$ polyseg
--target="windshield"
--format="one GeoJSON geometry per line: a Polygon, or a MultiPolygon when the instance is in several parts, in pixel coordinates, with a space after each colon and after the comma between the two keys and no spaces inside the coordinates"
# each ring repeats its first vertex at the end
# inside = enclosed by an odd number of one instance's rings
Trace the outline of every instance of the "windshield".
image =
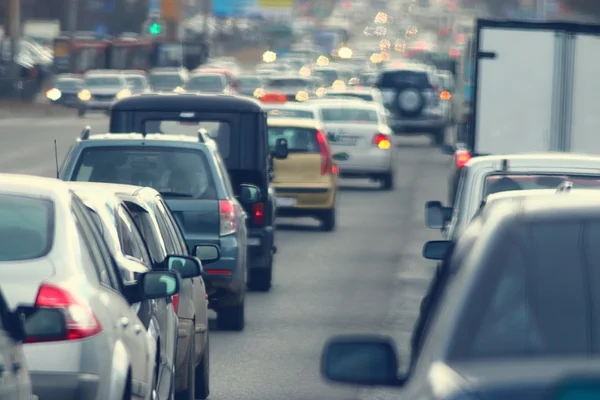
{"type": "Polygon", "coordinates": [[[183,78],[178,74],[152,74],[149,79],[151,86],[166,87],[170,87],[175,88],[184,84],[183,78]]]}
{"type": "Polygon", "coordinates": [[[240,89],[254,89],[258,88],[262,86],[262,82],[260,79],[256,78],[239,78],[237,81],[240,89]]]}
{"type": "Polygon", "coordinates": [[[186,90],[205,91],[223,91],[225,88],[225,84],[224,79],[220,76],[195,76],[190,79],[186,86],[186,90]]]}
{"type": "Polygon", "coordinates": [[[335,122],[372,123],[377,124],[378,120],[377,111],[363,108],[323,108],[321,112],[323,122],[335,122]]]}
{"type": "Polygon", "coordinates": [[[340,79],[338,72],[335,70],[317,70],[313,73],[319,77],[321,77],[326,84],[329,85],[333,84],[336,80],[340,79]]]}
{"type": "Polygon", "coordinates": [[[67,90],[72,89],[76,90],[82,87],[82,81],[69,79],[70,80],[57,80],[55,83],[55,87],[60,90],[67,90]]]}
{"type": "Polygon", "coordinates": [[[585,189],[594,188],[600,189],[600,176],[584,176],[572,175],[544,174],[500,175],[490,175],[486,178],[484,188],[484,197],[494,193],[509,191],[520,190],[555,189],[564,181],[569,181],[573,182],[573,187],[585,189]]]}
{"type": "Polygon", "coordinates": [[[0,262],[28,260],[42,257],[48,253],[52,245],[54,230],[54,209],[51,201],[38,198],[32,198],[14,195],[2,194],[0,198],[0,262]]]}
{"type": "Polygon", "coordinates": [[[291,88],[305,87],[310,86],[310,81],[304,79],[294,78],[279,78],[277,79],[272,79],[268,81],[267,86],[270,88],[286,88],[293,87],[291,88]]]}
{"type": "Polygon", "coordinates": [[[126,77],[126,80],[129,85],[134,89],[142,89],[146,88],[146,80],[144,77],[140,76],[129,76],[131,77],[126,77]]]}
{"type": "Polygon", "coordinates": [[[315,119],[315,113],[309,110],[293,109],[268,109],[267,112],[269,118],[294,118],[311,119],[315,119]]]}
{"type": "Polygon", "coordinates": [[[90,148],[85,151],[75,170],[74,181],[115,183],[151,187],[158,191],[165,197],[176,197],[211,200],[218,199],[211,170],[203,152],[196,150],[178,149],[162,147],[142,146],[138,147],[124,147],[90,148]]]}
{"type": "Polygon", "coordinates": [[[281,138],[286,139],[288,146],[289,153],[305,153],[318,154],[320,150],[316,136],[316,130],[309,128],[287,127],[268,127],[269,143],[269,147],[272,152],[275,148],[276,141],[281,138]]]}
{"type": "Polygon", "coordinates": [[[118,87],[122,86],[122,82],[119,78],[113,77],[90,77],[85,79],[84,84],[85,87],[118,87]]]}

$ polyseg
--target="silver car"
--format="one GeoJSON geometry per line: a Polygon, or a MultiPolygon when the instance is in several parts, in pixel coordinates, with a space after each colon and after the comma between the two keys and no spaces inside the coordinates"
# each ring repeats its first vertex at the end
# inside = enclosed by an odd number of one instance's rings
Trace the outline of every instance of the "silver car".
{"type": "Polygon", "coordinates": [[[66,183],[55,179],[6,174],[0,175],[0,277],[9,306],[30,305],[60,310],[65,313],[68,328],[64,334],[45,338],[25,345],[24,349],[35,393],[41,400],[48,399],[74,400],[127,399],[135,398],[149,400],[155,397],[154,389],[156,344],[132,308],[133,304],[149,299],[162,298],[178,293],[181,280],[178,274],[170,271],[152,271],[140,274],[137,284],[125,287],[119,267],[85,205],[66,183]]]}
{"type": "Polygon", "coordinates": [[[124,76],[117,72],[110,73],[88,72],[84,77],[82,85],[82,89],[78,94],[78,117],[84,117],[88,111],[96,111],[107,112],[114,101],[122,99],[131,96],[131,90],[124,76]]]}

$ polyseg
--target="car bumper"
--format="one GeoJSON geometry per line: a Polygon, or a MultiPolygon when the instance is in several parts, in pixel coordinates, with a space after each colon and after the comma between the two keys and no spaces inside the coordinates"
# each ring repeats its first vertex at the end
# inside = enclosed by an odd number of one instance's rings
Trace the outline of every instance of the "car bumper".
{"type": "Polygon", "coordinates": [[[395,133],[419,133],[430,132],[444,128],[448,125],[448,121],[440,116],[439,118],[408,119],[389,119],[388,124],[395,133]]]}
{"type": "Polygon", "coordinates": [[[269,258],[273,252],[274,240],[274,230],[272,226],[268,226],[263,228],[248,228],[248,266],[251,269],[266,268],[270,267],[269,258]]]}
{"type": "Polygon", "coordinates": [[[328,209],[333,207],[334,203],[336,190],[334,186],[305,186],[301,184],[274,184],[274,191],[276,196],[277,214],[281,210],[293,208],[294,209],[328,209]]]}
{"type": "Polygon", "coordinates": [[[390,149],[384,150],[375,148],[365,151],[355,151],[357,152],[348,151],[344,152],[348,155],[347,160],[335,160],[336,164],[339,169],[339,176],[344,177],[365,175],[366,176],[387,173],[392,169],[393,163],[394,149],[390,149]]]}
{"type": "Polygon", "coordinates": [[[179,321],[178,337],[176,353],[175,372],[175,391],[180,392],[188,388],[188,368],[189,362],[191,341],[195,339],[195,333],[194,331],[193,320],[180,318],[179,321]]]}

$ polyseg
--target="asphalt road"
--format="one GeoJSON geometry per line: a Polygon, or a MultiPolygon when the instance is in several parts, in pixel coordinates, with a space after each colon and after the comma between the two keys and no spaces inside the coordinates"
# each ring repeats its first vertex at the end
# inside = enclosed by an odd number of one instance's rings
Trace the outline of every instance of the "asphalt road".
{"type": "MultiPolygon", "coordinates": [[[[419,302],[431,274],[434,263],[424,261],[420,255],[423,242],[440,237],[439,233],[424,228],[424,201],[446,198],[446,157],[430,146],[427,138],[402,138],[399,149],[396,188],[393,192],[378,191],[376,184],[359,181],[342,181],[342,192],[339,200],[338,229],[332,233],[318,232],[316,222],[309,220],[282,220],[278,228],[278,252],[275,265],[275,282],[272,291],[266,294],[250,293],[247,299],[247,324],[244,332],[234,333],[212,331],[211,336],[211,399],[280,400],[338,400],[388,398],[383,392],[342,388],[326,384],[319,376],[319,357],[323,343],[332,335],[347,333],[374,333],[389,334],[397,339],[405,362],[407,358],[407,345],[419,302]]],[[[103,116],[91,116],[83,120],[72,118],[0,119],[0,171],[55,176],[54,143],[56,138],[60,161],[85,124],[90,124],[96,133],[107,129],[107,119],[103,116]]],[[[391,398],[398,398],[392,391],[391,398]]]]}

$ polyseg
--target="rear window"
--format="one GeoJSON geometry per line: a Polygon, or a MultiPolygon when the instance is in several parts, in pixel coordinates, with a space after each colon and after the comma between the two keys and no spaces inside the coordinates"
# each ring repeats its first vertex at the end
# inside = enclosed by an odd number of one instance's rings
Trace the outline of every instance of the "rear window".
{"type": "Polygon", "coordinates": [[[53,242],[54,226],[54,210],[52,201],[42,199],[2,194],[0,198],[0,262],[36,259],[45,255],[50,251],[53,242]]]}
{"type": "Polygon", "coordinates": [[[187,120],[183,121],[175,120],[145,120],[143,127],[143,133],[153,134],[163,134],[182,135],[197,138],[199,129],[206,129],[209,135],[217,144],[221,156],[225,159],[230,155],[230,143],[231,127],[228,122],[218,121],[199,121],[187,120]]]}
{"type": "Polygon", "coordinates": [[[134,89],[145,89],[147,85],[147,82],[145,77],[141,76],[128,76],[130,77],[126,77],[126,80],[129,85],[134,89]]]}
{"type": "Polygon", "coordinates": [[[183,78],[178,74],[154,74],[149,77],[150,84],[153,86],[167,86],[175,88],[184,84],[183,78]]]}
{"type": "Polygon", "coordinates": [[[270,150],[274,150],[276,141],[281,138],[286,139],[288,144],[289,153],[319,153],[319,146],[316,137],[316,129],[292,127],[269,127],[268,130],[269,146],[270,150]]]}
{"type": "Polygon", "coordinates": [[[267,111],[268,118],[294,118],[311,119],[315,119],[315,113],[311,111],[306,110],[292,109],[272,109],[267,111]]]}
{"type": "Polygon", "coordinates": [[[257,78],[240,78],[237,80],[238,86],[242,89],[255,89],[261,87],[263,83],[261,79],[257,78]]]}
{"type": "Polygon", "coordinates": [[[342,122],[365,123],[378,123],[378,116],[375,110],[355,108],[322,108],[321,113],[323,122],[342,122]]]}
{"type": "Polygon", "coordinates": [[[310,80],[301,79],[297,78],[285,78],[281,79],[271,79],[267,81],[267,88],[277,88],[298,87],[303,87],[310,86],[311,84],[310,80]]]}
{"type": "Polygon", "coordinates": [[[330,85],[340,78],[337,70],[317,70],[313,73],[317,76],[323,79],[323,80],[326,84],[330,85]]]}
{"type": "Polygon", "coordinates": [[[422,88],[429,87],[430,85],[426,71],[385,71],[380,76],[377,86],[385,88],[393,88],[406,85],[415,86],[422,88]]]}
{"type": "Polygon", "coordinates": [[[484,197],[492,194],[506,191],[525,190],[550,189],[556,189],[562,183],[566,181],[573,182],[573,188],[584,189],[600,189],[600,176],[590,176],[539,174],[507,175],[493,174],[487,177],[485,181],[484,192],[484,197]]]}
{"type": "Polygon", "coordinates": [[[218,199],[211,169],[205,155],[200,150],[180,149],[161,147],[141,146],[139,147],[124,147],[90,148],[84,151],[75,170],[74,181],[115,183],[151,187],[158,191],[166,198],[183,198],[213,200],[218,199]]]}
{"type": "Polygon", "coordinates": [[[226,84],[225,79],[221,76],[197,76],[190,78],[186,86],[186,90],[209,91],[221,91],[225,88],[226,84]]]}

